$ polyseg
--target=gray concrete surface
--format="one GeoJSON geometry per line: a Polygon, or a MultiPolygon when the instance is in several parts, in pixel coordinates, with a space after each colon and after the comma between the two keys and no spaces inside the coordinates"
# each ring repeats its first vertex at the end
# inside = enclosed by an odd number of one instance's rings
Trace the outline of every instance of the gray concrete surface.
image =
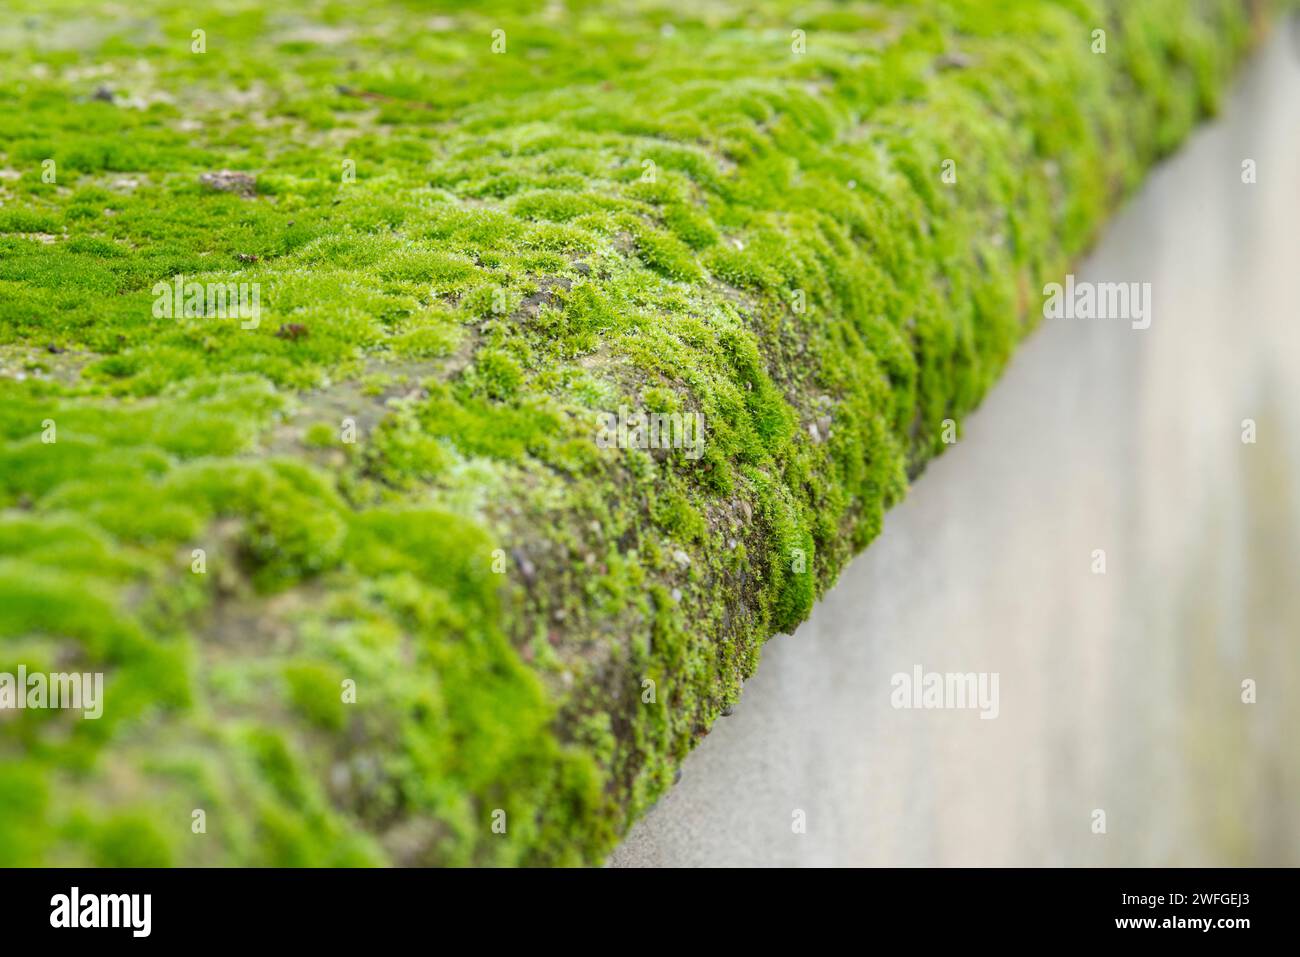
{"type": "Polygon", "coordinates": [[[1300,865],[1300,214],[1300,30],[1284,29],[1250,63],[1225,111],[1156,171],[1075,273],[1080,280],[1152,282],[1153,322],[1145,331],[1116,320],[1045,320],[952,449],[933,465],[795,636],[773,638],[733,717],[724,718],[685,764],[683,780],[632,832],[610,865],[1300,865]],[[928,671],[999,673],[999,716],[987,721],[971,710],[900,710],[891,705],[891,676],[920,665],[928,671]],[[1242,160],[1257,161],[1258,183],[1241,183],[1242,160]],[[1242,419],[1256,420],[1257,442],[1242,443],[1242,419]],[[1242,680],[1257,681],[1257,702],[1242,703],[1242,680]],[[1106,574],[1094,574],[1094,549],[1106,550],[1106,574]],[[1097,809],[1105,811],[1105,834],[1093,833],[1097,809]]]}

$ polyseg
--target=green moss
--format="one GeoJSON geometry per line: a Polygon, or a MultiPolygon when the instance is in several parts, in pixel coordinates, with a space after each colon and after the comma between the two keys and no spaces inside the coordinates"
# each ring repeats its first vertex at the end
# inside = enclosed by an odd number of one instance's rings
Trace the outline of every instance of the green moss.
{"type": "Polygon", "coordinates": [[[755,669],[764,640],[796,626],[942,443],[942,424],[974,409],[1036,318],[1036,290],[1083,252],[1110,210],[1218,98],[1251,33],[1246,4],[1230,0],[891,3],[627,4],[435,3],[436,15],[403,3],[294,0],[271,15],[238,0],[209,24],[207,52],[189,52],[195,13],[171,0],[139,0],[130,31],[106,2],[13,0],[0,66],[0,663],[104,672],[105,716],[96,721],[40,711],[0,721],[0,864],[572,864],[596,862],[672,781],[675,768],[755,669]],[[703,420],[703,447],[623,447],[600,440],[602,422],[620,409],[703,420]],[[158,288],[182,282],[257,284],[258,316],[158,311],[158,288]],[[222,192],[199,179],[220,170],[246,171],[256,186],[222,192]],[[1090,52],[1095,28],[1108,29],[1108,53],[1090,52]],[[492,29],[507,31],[508,53],[491,52],[492,29]],[[957,159],[957,183],[940,178],[944,159],[957,159]]]}
{"type": "Polygon", "coordinates": [[[284,673],[290,700],[309,721],[327,730],[337,732],[346,725],[346,717],[344,697],[347,690],[344,684],[345,679],[339,669],[313,660],[287,664],[284,673]]]}
{"type": "Polygon", "coordinates": [[[140,815],[120,814],[95,827],[90,839],[93,864],[100,867],[166,867],[173,863],[171,852],[172,843],[161,829],[157,820],[140,815]]]}

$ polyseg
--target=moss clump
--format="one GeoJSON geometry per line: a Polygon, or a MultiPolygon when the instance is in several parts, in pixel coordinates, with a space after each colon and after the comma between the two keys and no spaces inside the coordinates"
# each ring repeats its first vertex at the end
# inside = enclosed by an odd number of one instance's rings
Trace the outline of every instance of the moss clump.
{"type": "Polygon", "coordinates": [[[595,862],[672,780],[674,767],[737,694],[770,634],[795,627],[941,443],[941,426],[974,408],[1034,320],[1038,289],[1083,250],[1124,192],[1214,104],[1249,37],[1248,5],[1234,0],[862,3],[582,3],[364,4],[295,0],[269,11],[248,0],[200,14],[170,0],[139,0],[127,23],[116,5],[79,0],[12,0],[0,45],[0,664],[106,673],[104,718],[96,722],[50,711],[0,715],[0,864],[561,864],[595,862]],[[662,417],[704,417],[701,444],[600,443],[597,424],[624,407],[662,417]],[[258,290],[256,309],[159,313],[157,289],[179,281],[258,290]],[[1107,53],[1092,52],[1095,29],[1107,30],[1107,53]]]}

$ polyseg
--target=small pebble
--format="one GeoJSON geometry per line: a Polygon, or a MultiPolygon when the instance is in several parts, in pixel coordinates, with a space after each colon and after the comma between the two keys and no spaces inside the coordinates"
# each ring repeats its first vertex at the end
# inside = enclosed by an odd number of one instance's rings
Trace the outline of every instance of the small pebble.
{"type": "Polygon", "coordinates": [[[512,548],[511,553],[526,583],[531,584],[534,580],[536,572],[535,567],[524,552],[519,547],[512,548]]]}

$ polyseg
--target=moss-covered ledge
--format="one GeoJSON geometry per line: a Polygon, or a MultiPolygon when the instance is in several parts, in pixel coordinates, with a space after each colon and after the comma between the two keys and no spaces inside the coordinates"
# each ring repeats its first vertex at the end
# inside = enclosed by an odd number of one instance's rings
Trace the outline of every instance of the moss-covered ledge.
{"type": "Polygon", "coordinates": [[[861,3],[615,2],[429,4],[235,1],[201,14],[173,1],[11,0],[0,49],[0,672],[104,672],[103,717],[51,710],[0,710],[0,864],[483,864],[596,862],[673,780],[675,766],[737,695],[769,635],[794,628],[964,415],[977,405],[1041,310],[1041,287],[1066,271],[1128,189],[1212,107],[1265,14],[1242,0],[861,3]],[[677,415],[679,447],[648,448],[617,428],[619,410],[677,415]],[[244,312],[192,297],[190,283],[252,297],[244,312]]]}

